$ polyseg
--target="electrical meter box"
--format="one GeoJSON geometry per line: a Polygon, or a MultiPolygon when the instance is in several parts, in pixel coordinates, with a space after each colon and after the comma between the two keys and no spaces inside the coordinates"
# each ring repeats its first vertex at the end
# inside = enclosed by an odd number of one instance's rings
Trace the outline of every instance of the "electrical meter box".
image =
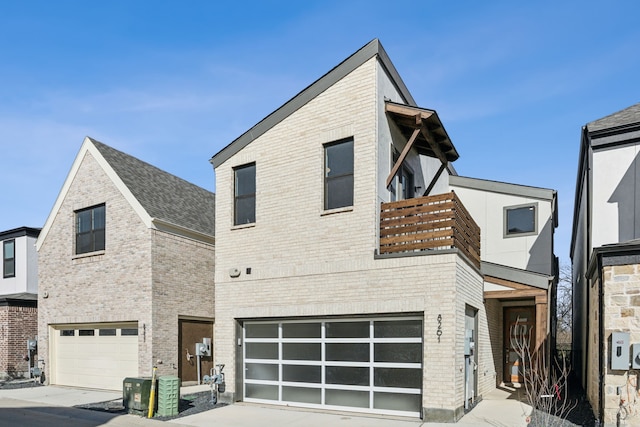
{"type": "Polygon", "coordinates": [[[35,351],[37,348],[37,341],[35,340],[30,340],[32,339],[28,340],[27,341],[27,346],[30,351],[35,351]]]}
{"type": "Polygon", "coordinates": [[[628,370],[630,366],[630,337],[628,332],[613,332],[611,336],[611,370],[628,370]]]}
{"type": "Polygon", "coordinates": [[[640,343],[634,343],[632,346],[632,369],[640,369],[640,343]]]}
{"type": "MultiPolygon", "coordinates": [[[[123,381],[123,407],[130,413],[146,416],[149,408],[149,403],[152,379],[148,377],[144,378],[125,378],[123,381]]],[[[157,409],[157,403],[153,406],[157,409]]],[[[157,401],[157,393],[156,395],[156,403],[157,401]]]]}

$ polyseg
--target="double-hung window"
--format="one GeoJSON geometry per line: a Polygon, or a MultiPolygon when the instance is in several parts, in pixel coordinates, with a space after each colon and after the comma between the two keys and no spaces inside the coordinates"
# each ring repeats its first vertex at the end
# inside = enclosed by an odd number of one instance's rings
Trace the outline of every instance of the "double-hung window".
{"type": "Polygon", "coordinates": [[[353,139],[348,139],[324,145],[325,168],[324,179],[324,209],[327,210],[351,206],[353,205],[354,191],[354,160],[353,139]]]}
{"type": "Polygon", "coordinates": [[[256,197],[256,165],[254,163],[234,168],[234,194],[234,225],[238,225],[255,223],[256,197]]]}
{"type": "Polygon", "coordinates": [[[3,242],[3,278],[15,277],[15,240],[8,240],[3,242]]]}
{"type": "Polygon", "coordinates": [[[105,248],[105,204],[77,211],[76,212],[76,254],[81,254],[104,250],[105,248]]]}
{"type": "Polygon", "coordinates": [[[533,235],[537,233],[536,203],[524,205],[514,206],[504,208],[504,223],[505,225],[504,236],[516,236],[533,235]]]}

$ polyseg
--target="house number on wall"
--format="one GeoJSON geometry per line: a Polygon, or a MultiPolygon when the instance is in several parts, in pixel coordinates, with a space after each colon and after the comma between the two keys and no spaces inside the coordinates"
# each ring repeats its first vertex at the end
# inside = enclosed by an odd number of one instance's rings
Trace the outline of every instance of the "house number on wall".
{"type": "Polygon", "coordinates": [[[438,343],[440,343],[440,339],[443,332],[442,331],[442,317],[440,313],[437,318],[438,325],[436,335],[437,335],[438,343]]]}

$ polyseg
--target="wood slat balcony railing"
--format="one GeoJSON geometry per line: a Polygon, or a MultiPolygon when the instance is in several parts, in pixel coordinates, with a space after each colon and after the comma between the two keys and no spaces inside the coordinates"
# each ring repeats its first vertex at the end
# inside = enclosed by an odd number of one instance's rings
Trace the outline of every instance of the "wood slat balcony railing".
{"type": "Polygon", "coordinates": [[[452,190],[450,193],[415,198],[394,202],[382,203],[380,218],[380,254],[412,252],[458,248],[476,267],[480,268],[480,229],[457,196],[452,190]]]}

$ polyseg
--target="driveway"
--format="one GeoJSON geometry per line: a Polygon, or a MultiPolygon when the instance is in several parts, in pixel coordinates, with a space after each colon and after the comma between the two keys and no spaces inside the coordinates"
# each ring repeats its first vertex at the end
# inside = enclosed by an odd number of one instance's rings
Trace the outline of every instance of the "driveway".
{"type": "Polygon", "coordinates": [[[497,390],[486,395],[482,401],[456,424],[434,423],[425,423],[418,419],[369,416],[350,413],[341,413],[296,409],[284,407],[240,403],[165,422],[132,415],[124,415],[73,408],[76,405],[108,401],[121,398],[121,392],[114,392],[51,386],[9,390],[0,390],[0,407],[2,414],[0,418],[0,427],[22,425],[38,427],[49,427],[61,425],[74,427],[121,426],[162,426],[167,427],[190,426],[196,427],[203,426],[246,427],[272,425],[287,427],[297,426],[314,427],[336,426],[343,427],[521,427],[526,427],[525,419],[530,410],[528,406],[511,397],[508,392],[497,390]]]}

